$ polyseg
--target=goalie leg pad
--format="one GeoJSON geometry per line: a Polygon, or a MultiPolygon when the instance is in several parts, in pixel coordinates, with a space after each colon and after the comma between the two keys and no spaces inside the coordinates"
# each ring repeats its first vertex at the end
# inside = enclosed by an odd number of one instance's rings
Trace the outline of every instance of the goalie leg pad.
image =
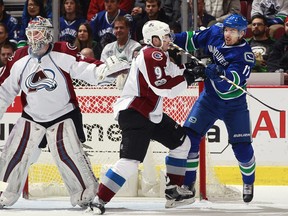
{"type": "Polygon", "coordinates": [[[82,206],[88,205],[94,198],[98,190],[98,182],[96,178],[93,173],[90,161],[83,150],[82,144],[79,139],[77,135],[75,125],[71,119],[67,119],[52,126],[47,129],[47,138],[51,153],[56,163],[60,173],[62,177],[66,187],[70,195],[70,201],[73,206],[77,205],[82,206]]]}
{"type": "Polygon", "coordinates": [[[12,130],[5,145],[2,153],[0,159],[0,181],[7,183],[6,188],[2,188],[1,191],[3,191],[0,197],[0,205],[5,206],[10,206],[14,204],[19,198],[24,186],[27,176],[30,165],[36,161],[41,153],[41,149],[37,148],[42,139],[46,131],[46,129],[40,125],[34,122],[28,120],[24,118],[19,118],[12,130]]]}

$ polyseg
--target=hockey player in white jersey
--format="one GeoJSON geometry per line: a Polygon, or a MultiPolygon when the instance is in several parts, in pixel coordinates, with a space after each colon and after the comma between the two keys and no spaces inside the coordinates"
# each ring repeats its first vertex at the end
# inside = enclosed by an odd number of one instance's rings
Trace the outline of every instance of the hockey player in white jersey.
{"type": "Polygon", "coordinates": [[[191,84],[195,80],[194,71],[179,67],[170,61],[168,51],[169,43],[171,42],[169,26],[165,23],[155,20],[146,22],[143,28],[144,41],[147,45],[139,51],[138,56],[133,59],[131,68],[121,96],[116,102],[114,106],[114,114],[122,131],[122,139],[120,147],[120,160],[111,168],[107,172],[101,183],[96,197],[90,206],[92,211],[96,214],[103,214],[105,211],[105,204],[110,201],[123,185],[128,178],[137,172],[138,165],[144,160],[149,144],[152,139],[157,141],[170,149],[169,154],[166,158],[166,174],[168,179],[165,194],[167,200],[165,206],[167,208],[190,204],[194,202],[194,193],[181,187],[184,179],[186,168],[186,161],[191,144],[189,138],[185,135],[185,130],[167,115],[163,113],[163,98],[166,97],[172,98],[177,96],[191,84]]]}
{"type": "Polygon", "coordinates": [[[0,118],[17,95],[21,92],[21,97],[23,109],[22,114],[16,123],[7,140],[0,158],[0,208],[13,205],[18,199],[22,191],[27,175],[29,166],[39,158],[42,145],[47,143],[60,172],[70,196],[72,206],[78,205],[84,207],[94,198],[98,188],[98,183],[92,171],[90,162],[82,148],[82,143],[86,141],[82,123],[82,117],[72,83],[72,78],[84,80],[91,84],[96,84],[108,74],[127,68],[130,65],[115,58],[104,64],[100,61],[86,58],[77,53],[77,47],[71,47],[67,42],[59,42],[53,43],[53,29],[49,20],[39,16],[30,21],[26,31],[29,46],[18,49],[13,57],[8,61],[0,80],[0,118]]]}

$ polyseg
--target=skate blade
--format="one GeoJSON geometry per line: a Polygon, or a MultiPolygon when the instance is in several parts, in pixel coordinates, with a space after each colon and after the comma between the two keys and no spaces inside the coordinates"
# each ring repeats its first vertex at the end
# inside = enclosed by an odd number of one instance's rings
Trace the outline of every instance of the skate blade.
{"type": "Polygon", "coordinates": [[[195,202],[195,198],[193,196],[192,198],[179,201],[171,200],[167,200],[165,206],[165,208],[175,208],[177,207],[191,204],[195,202]]]}

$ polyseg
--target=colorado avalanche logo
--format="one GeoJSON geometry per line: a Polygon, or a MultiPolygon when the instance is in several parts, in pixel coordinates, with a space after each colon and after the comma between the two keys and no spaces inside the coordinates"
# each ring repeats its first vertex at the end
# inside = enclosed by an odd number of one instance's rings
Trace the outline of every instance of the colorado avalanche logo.
{"type": "Polygon", "coordinates": [[[162,53],[158,51],[154,51],[152,54],[152,58],[157,61],[159,61],[163,60],[163,54],[162,53]]]}
{"type": "Polygon", "coordinates": [[[40,71],[35,72],[28,76],[25,82],[26,87],[27,87],[29,92],[33,91],[37,91],[42,89],[46,89],[48,91],[52,91],[57,88],[57,83],[55,80],[55,74],[52,70],[48,69],[44,69],[44,71],[40,70],[40,71]]]}

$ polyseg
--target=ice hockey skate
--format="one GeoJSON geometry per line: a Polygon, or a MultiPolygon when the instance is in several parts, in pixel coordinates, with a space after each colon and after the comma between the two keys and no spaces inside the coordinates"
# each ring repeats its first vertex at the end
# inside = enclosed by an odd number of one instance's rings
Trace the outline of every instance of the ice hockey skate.
{"type": "Polygon", "coordinates": [[[165,206],[165,208],[174,208],[180,206],[187,205],[191,204],[195,202],[195,193],[194,193],[188,189],[190,188],[182,187],[177,186],[179,185],[172,185],[168,184],[166,187],[165,194],[165,196],[167,200],[165,206]]]}
{"type": "Polygon", "coordinates": [[[98,196],[96,196],[92,202],[90,204],[90,209],[93,213],[95,215],[101,215],[105,213],[105,206],[104,208],[105,202],[98,198],[98,196]]]}
{"type": "Polygon", "coordinates": [[[243,201],[246,203],[248,203],[252,201],[254,192],[254,185],[252,184],[243,184],[243,201]]]}

